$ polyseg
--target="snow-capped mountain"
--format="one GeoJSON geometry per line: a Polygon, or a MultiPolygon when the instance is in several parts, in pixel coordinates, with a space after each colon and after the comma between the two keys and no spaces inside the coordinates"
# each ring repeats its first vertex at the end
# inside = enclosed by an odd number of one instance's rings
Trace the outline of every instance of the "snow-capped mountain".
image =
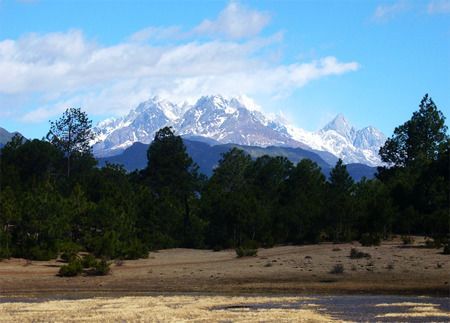
{"type": "Polygon", "coordinates": [[[304,147],[305,145],[292,139],[285,128],[279,124],[268,119],[260,112],[247,108],[245,104],[236,98],[228,99],[217,95],[215,96],[207,96],[200,98],[194,106],[187,110],[180,122],[175,125],[178,134],[192,136],[201,136],[214,139],[221,143],[233,143],[243,145],[263,146],[262,147],[274,145],[281,146],[304,147]]]}
{"type": "Polygon", "coordinates": [[[251,100],[240,98],[226,98],[219,95],[202,97],[192,106],[187,105],[179,106],[168,101],[155,97],[141,104],[124,117],[116,119],[108,119],[98,124],[96,128],[98,136],[93,148],[95,156],[102,157],[115,155],[120,153],[135,142],[150,143],[153,139],[156,131],[165,126],[172,126],[177,134],[191,138],[207,138],[219,143],[232,143],[253,146],[274,146],[297,147],[330,153],[342,159],[347,163],[361,163],[373,166],[381,164],[378,154],[379,147],[385,142],[385,136],[378,130],[372,127],[368,127],[357,130],[340,114],[322,129],[315,132],[310,132],[294,126],[287,121],[280,118],[266,116],[256,108],[251,100]]]}
{"type": "Polygon", "coordinates": [[[95,129],[97,136],[93,149],[96,156],[103,157],[118,154],[135,142],[150,143],[153,139],[156,131],[163,127],[177,122],[184,112],[183,107],[180,107],[166,100],[155,97],[140,104],[126,116],[118,119],[108,119],[99,123],[95,129]]]}
{"type": "Polygon", "coordinates": [[[345,118],[342,114],[338,114],[335,118],[319,131],[315,132],[310,132],[290,126],[288,130],[291,135],[295,140],[303,142],[312,148],[316,150],[329,152],[342,159],[346,163],[361,163],[376,167],[382,163],[378,154],[379,148],[385,143],[386,139],[385,135],[377,129],[371,126],[356,130],[345,118]]]}

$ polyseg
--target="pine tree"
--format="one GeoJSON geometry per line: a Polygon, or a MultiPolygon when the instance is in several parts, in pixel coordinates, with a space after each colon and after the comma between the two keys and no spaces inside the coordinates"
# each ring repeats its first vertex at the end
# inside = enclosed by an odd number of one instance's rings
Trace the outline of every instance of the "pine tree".
{"type": "Polygon", "coordinates": [[[446,133],[445,118],[441,111],[439,111],[431,98],[426,93],[419,106],[419,110],[413,113],[412,118],[400,126],[395,128],[393,136],[386,141],[385,145],[381,148],[379,153],[383,162],[391,164],[400,167],[417,165],[424,162],[428,162],[436,159],[441,146],[444,145],[448,137],[446,133]]]}
{"type": "Polygon", "coordinates": [[[60,119],[50,122],[51,126],[46,139],[56,146],[59,150],[63,152],[67,161],[67,177],[70,177],[71,169],[71,159],[74,154],[90,154],[91,150],[90,142],[95,138],[92,128],[92,122],[88,117],[86,113],[77,108],[70,108],[65,111],[60,119]]]}

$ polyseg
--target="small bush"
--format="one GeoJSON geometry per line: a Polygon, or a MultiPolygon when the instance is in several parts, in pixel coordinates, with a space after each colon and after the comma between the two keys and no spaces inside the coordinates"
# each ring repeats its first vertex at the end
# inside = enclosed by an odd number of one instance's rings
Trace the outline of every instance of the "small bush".
{"type": "Polygon", "coordinates": [[[239,247],[235,249],[236,253],[238,258],[245,257],[253,256],[257,256],[257,249],[246,248],[244,247],[239,247]]]}
{"type": "Polygon", "coordinates": [[[33,260],[42,261],[48,261],[57,257],[57,254],[56,249],[50,247],[42,246],[33,246],[28,250],[24,256],[25,258],[33,260]]]}
{"type": "Polygon", "coordinates": [[[83,268],[91,268],[96,266],[97,262],[97,261],[93,255],[91,254],[87,254],[83,256],[82,263],[83,268]]]}
{"type": "Polygon", "coordinates": [[[444,245],[443,254],[446,255],[450,255],[450,241],[448,242],[444,245]]]}
{"type": "Polygon", "coordinates": [[[74,260],[68,264],[61,267],[60,267],[58,275],[62,277],[71,277],[76,276],[82,273],[83,269],[83,267],[80,261],[78,260],[74,260]]]}
{"type": "Polygon", "coordinates": [[[406,235],[403,235],[402,234],[401,239],[404,245],[409,245],[414,243],[414,239],[410,236],[406,235]]]}
{"type": "Polygon", "coordinates": [[[330,274],[342,274],[344,272],[344,268],[342,264],[336,264],[336,266],[335,264],[331,270],[330,269],[330,274]]]}
{"type": "Polygon", "coordinates": [[[60,259],[64,262],[65,262],[69,263],[74,261],[80,258],[79,257],[76,253],[63,252],[60,256],[60,259]]]}
{"type": "Polygon", "coordinates": [[[78,258],[79,258],[78,253],[83,249],[78,244],[68,241],[70,242],[63,242],[58,245],[59,249],[61,253],[60,256],[61,260],[68,263],[74,261],[78,258]]]}
{"type": "Polygon", "coordinates": [[[101,259],[103,260],[98,261],[94,267],[94,270],[92,274],[95,275],[99,276],[106,275],[110,272],[110,265],[105,259],[101,259]]]}
{"type": "Polygon", "coordinates": [[[363,252],[356,249],[357,248],[352,248],[350,252],[350,258],[353,259],[370,258],[371,258],[371,255],[368,253],[363,252]]]}
{"type": "Polygon", "coordinates": [[[9,249],[5,248],[4,248],[0,246],[0,260],[5,259],[9,259],[11,257],[11,253],[9,249]]]}
{"type": "Polygon", "coordinates": [[[391,263],[387,265],[387,269],[389,270],[393,270],[394,268],[394,264],[391,263]]]}
{"type": "Polygon", "coordinates": [[[425,242],[425,248],[434,249],[438,249],[442,247],[443,243],[443,241],[439,239],[426,239],[425,242]]]}
{"type": "Polygon", "coordinates": [[[380,245],[381,241],[381,239],[379,235],[378,234],[370,233],[365,233],[363,234],[362,234],[360,239],[359,242],[360,242],[362,246],[376,246],[380,245]]]}

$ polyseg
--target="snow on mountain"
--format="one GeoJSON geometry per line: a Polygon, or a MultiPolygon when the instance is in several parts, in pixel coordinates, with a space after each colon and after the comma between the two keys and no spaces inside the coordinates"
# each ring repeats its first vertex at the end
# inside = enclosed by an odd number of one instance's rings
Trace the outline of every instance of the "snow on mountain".
{"type": "Polygon", "coordinates": [[[330,153],[342,159],[347,163],[361,163],[373,166],[381,164],[378,154],[379,147],[385,142],[385,136],[378,130],[372,127],[368,127],[358,130],[351,126],[343,115],[339,115],[319,131],[311,132],[296,127],[280,116],[268,116],[262,113],[260,108],[249,97],[228,98],[218,95],[201,97],[195,104],[190,106],[185,104],[180,106],[156,97],[142,103],[126,116],[118,119],[108,119],[98,124],[96,128],[98,135],[94,148],[94,154],[99,157],[104,157],[118,154],[135,142],[150,143],[153,139],[155,132],[165,126],[172,126],[177,134],[190,138],[208,138],[214,142],[266,147],[274,146],[299,147],[325,153],[330,153]]]}
{"type": "Polygon", "coordinates": [[[273,145],[282,146],[303,147],[302,143],[294,141],[282,126],[268,119],[260,112],[256,110],[251,110],[242,102],[236,98],[228,99],[222,96],[217,95],[201,97],[184,115],[180,122],[175,125],[179,135],[193,135],[206,137],[214,139],[221,143],[232,143],[244,145],[251,145],[264,147],[273,145]]]}
{"type": "Polygon", "coordinates": [[[381,165],[381,160],[378,154],[379,148],[383,145],[386,140],[385,134],[373,127],[366,127],[360,130],[356,130],[345,118],[342,114],[338,114],[335,118],[319,131],[315,132],[308,132],[304,130],[293,127],[288,127],[290,133],[294,139],[303,142],[314,149],[327,151],[340,158],[346,163],[361,163],[373,166],[381,165]]]}
{"type": "Polygon", "coordinates": [[[111,156],[119,153],[136,142],[149,143],[153,140],[155,133],[161,128],[171,123],[176,122],[182,112],[180,108],[171,102],[155,97],[140,104],[126,116],[118,119],[108,119],[99,123],[95,129],[97,136],[96,142],[93,146],[93,151],[96,156],[101,157],[111,156]]]}

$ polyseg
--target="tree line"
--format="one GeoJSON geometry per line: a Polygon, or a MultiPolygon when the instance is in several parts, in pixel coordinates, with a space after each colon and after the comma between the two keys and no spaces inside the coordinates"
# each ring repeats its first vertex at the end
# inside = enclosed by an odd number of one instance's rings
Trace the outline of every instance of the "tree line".
{"type": "Polygon", "coordinates": [[[183,141],[169,126],[159,130],[147,151],[148,163],[145,169],[128,173],[119,165],[110,164],[98,169],[89,144],[93,138],[92,125],[86,114],[79,109],[69,108],[58,121],[52,122],[46,139],[27,140],[17,135],[0,152],[0,258],[17,257],[42,260],[56,258],[60,253],[87,251],[99,257],[133,259],[147,256],[149,250],[178,247],[221,249],[248,246],[270,247],[276,244],[301,244],[325,241],[342,242],[359,240],[366,244],[375,244],[394,233],[427,235],[437,242],[448,243],[450,192],[449,139],[444,117],[429,96],[425,96],[410,119],[398,127],[379,152],[385,166],[379,168],[375,179],[354,182],[342,161],[338,161],[327,179],[316,163],[305,158],[295,165],[286,158],[264,156],[254,159],[241,150],[235,148],[223,154],[210,179],[198,172],[198,167],[186,152],[183,141]]]}

